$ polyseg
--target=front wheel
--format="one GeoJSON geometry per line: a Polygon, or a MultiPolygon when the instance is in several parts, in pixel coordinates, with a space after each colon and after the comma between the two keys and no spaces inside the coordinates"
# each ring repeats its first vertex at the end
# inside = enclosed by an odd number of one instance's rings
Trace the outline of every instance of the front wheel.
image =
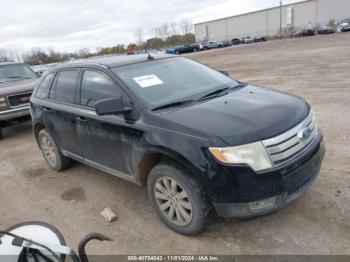
{"type": "Polygon", "coordinates": [[[209,222],[209,217],[212,209],[205,195],[202,187],[192,179],[190,177],[189,173],[179,165],[170,162],[166,162],[160,164],[153,168],[148,178],[148,194],[152,205],[157,214],[165,224],[176,232],[187,235],[196,235],[203,231],[209,222]]]}

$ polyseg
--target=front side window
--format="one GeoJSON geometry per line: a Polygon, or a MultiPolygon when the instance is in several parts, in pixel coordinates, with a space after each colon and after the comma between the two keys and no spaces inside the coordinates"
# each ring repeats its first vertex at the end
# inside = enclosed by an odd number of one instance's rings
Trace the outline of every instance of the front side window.
{"type": "Polygon", "coordinates": [[[51,74],[46,75],[43,81],[41,82],[36,91],[35,96],[36,97],[40,99],[44,99],[48,98],[48,97],[50,90],[51,85],[54,75],[54,73],[49,73],[51,74]]]}
{"type": "Polygon", "coordinates": [[[83,75],[81,87],[81,102],[80,100],[81,105],[89,107],[93,107],[95,103],[100,100],[114,97],[120,92],[111,79],[103,74],[95,71],[86,70],[83,75]]]}
{"type": "Polygon", "coordinates": [[[69,71],[60,71],[56,79],[54,88],[51,89],[50,95],[49,97],[54,100],[66,103],[74,104],[76,86],[78,78],[79,72],[76,70],[73,70],[69,71]]]}
{"type": "Polygon", "coordinates": [[[112,68],[112,71],[127,84],[129,88],[133,90],[137,96],[147,103],[151,107],[155,107],[180,100],[198,98],[201,94],[221,88],[236,86],[240,84],[225,75],[211,68],[191,60],[183,58],[170,58],[168,59],[162,59],[112,68]]]}
{"type": "Polygon", "coordinates": [[[7,82],[19,80],[28,79],[32,79],[37,78],[35,74],[27,65],[23,64],[8,64],[4,65],[0,65],[0,83],[3,82],[7,82]]]}

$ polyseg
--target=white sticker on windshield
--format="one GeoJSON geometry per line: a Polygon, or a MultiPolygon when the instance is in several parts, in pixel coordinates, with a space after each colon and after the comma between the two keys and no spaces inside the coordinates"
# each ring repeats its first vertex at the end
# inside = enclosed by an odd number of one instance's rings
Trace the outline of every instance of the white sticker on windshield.
{"type": "Polygon", "coordinates": [[[157,85],[163,84],[162,80],[159,79],[156,75],[152,74],[148,75],[136,77],[132,78],[143,88],[144,88],[157,85]]]}

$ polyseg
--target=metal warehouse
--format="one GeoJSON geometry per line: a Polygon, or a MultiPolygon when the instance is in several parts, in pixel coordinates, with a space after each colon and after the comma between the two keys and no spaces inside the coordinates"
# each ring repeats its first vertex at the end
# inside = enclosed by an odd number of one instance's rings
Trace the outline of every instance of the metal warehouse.
{"type": "Polygon", "coordinates": [[[329,23],[332,19],[339,21],[350,18],[350,0],[307,0],[300,2],[271,8],[244,14],[201,23],[195,24],[195,32],[196,40],[200,42],[208,40],[222,40],[252,36],[273,36],[279,34],[281,26],[283,30],[290,28],[298,28],[303,29],[310,23],[315,26],[329,23]]]}

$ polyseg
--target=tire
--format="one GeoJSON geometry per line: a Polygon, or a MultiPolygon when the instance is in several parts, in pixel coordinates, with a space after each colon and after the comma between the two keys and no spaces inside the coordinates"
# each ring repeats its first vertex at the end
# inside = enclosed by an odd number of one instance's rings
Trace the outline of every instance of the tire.
{"type": "Polygon", "coordinates": [[[178,51],[176,51],[175,54],[179,55],[181,53],[178,51]]]}
{"type": "Polygon", "coordinates": [[[196,47],[195,49],[194,47],[193,52],[197,52],[198,51],[196,47]]]}
{"type": "Polygon", "coordinates": [[[0,126],[0,139],[1,141],[4,137],[3,133],[3,129],[1,125],[0,126]]]}
{"type": "Polygon", "coordinates": [[[47,129],[42,129],[39,133],[38,137],[39,145],[45,160],[49,167],[53,170],[58,172],[66,169],[71,165],[72,161],[72,160],[64,156],[60,151],[56,143],[52,137],[46,130],[47,129]]]}
{"type": "Polygon", "coordinates": [[[203,231],[209,223],[210,219],[209,219],[213,209],[209,203],[202,187],[192,179],[190,177],[189,173],[182,167],[172,162],[163,162],[154,167],[151,171],[148,178],[148,195],[153,208],[162,221],[171,229],[179,233],[186,235],[197,235],[203,231]],[[166,207],[163,212],[160,207],[160,206],[166,207]],[[179,197],[176,200],[175,196],[179,197]]]}

